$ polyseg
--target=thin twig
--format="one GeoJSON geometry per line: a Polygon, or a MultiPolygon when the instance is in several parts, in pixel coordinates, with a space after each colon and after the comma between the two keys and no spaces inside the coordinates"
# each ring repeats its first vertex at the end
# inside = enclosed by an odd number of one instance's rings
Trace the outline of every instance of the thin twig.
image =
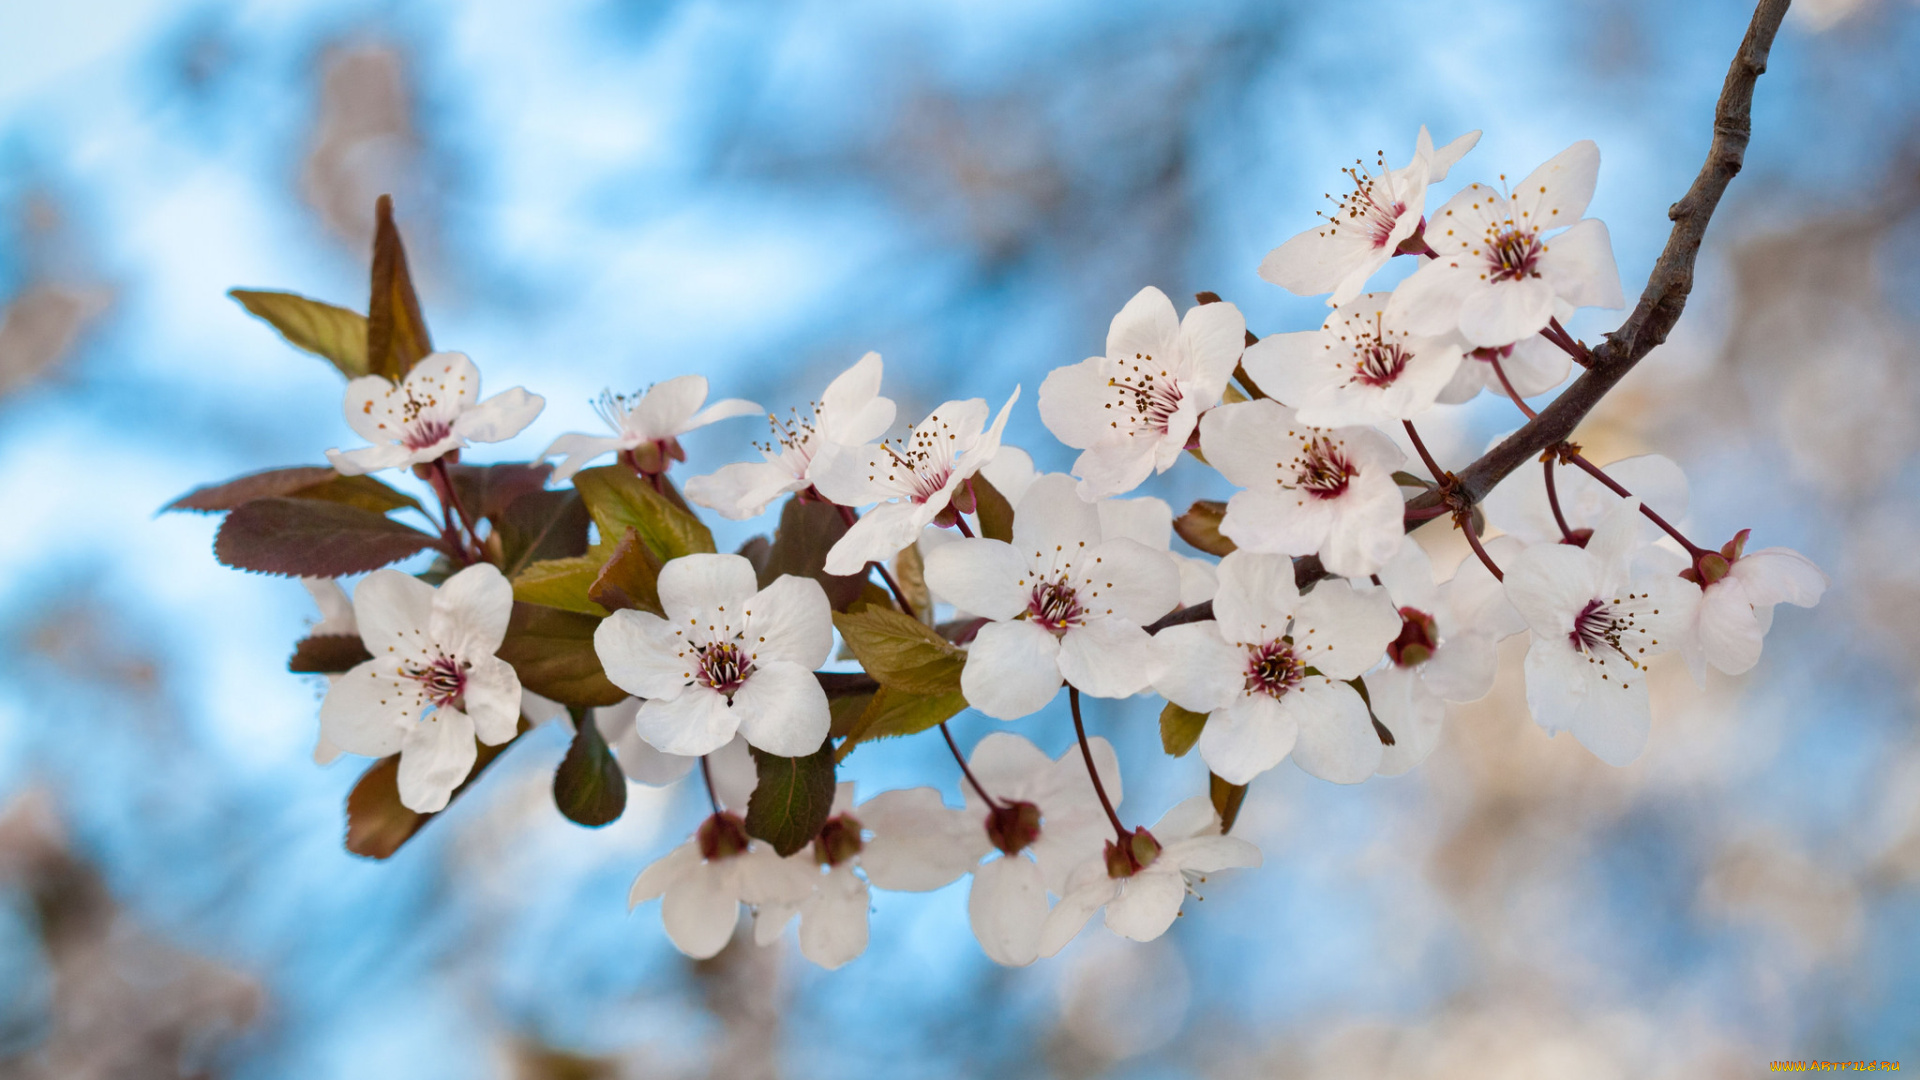
{"type": "Polygon", "coordinates": [[[723,812],[723,807],[718,799],[709,764],[708,755],[702,755],[699,760],[703,778],[713,811],[716,815],[723,812]]]}
{"type": "Polygon", "coordinates": [[[1564,540],[1568,543],[1578,542],[1564,515],[1558,498],[1555,471],[1558,462],[1554,457],[1548,456],[1543,461],[1545,491],[1552,514],[1564,540]]]}
{"type": "Polygon", "coordinates": [[[1105,790],[1095,765],[1081,715],[1079,691],[1069,683],[1068,687],[1070,707],[1078,741],[1092,783],[1100,802],[1116,832],[1118,838],[1123,845],[1127,843],[1130,835],[1119,818],[1105,790]]]}
{"type": "MultiPolygon", "coordinates": [[[[1707,550],[1696,545],[1642,500],[1639,507],[1642,514],[1686,548],[1694,560],[1707,553],[1707,550]]],[[[1623,498],[1632,498],[1630,492],[1577,452],[1566,455],[1572,464],[1582,469],[1623,498]]]]}
{"type": "Polygon", "coordinates": [[[1448,475],[1438,464],[1423,442],[1411,420],[1403,420],[1404,427],[1420,457],[1441,490],[1448,486],[1448,475]]]}
{"type": "Polygon", "coordinates": [[[875,560],[870,565],[877,569],[884,582],[891,591],[905,614],[912,618],[919,618],[916,609],[907,598],[902,588],[893,577],[884,564],[875,560]]]}
{"type": "Polygon", "coordinates": [[[987,805],[990,810],[998,810],[999,806],[987,792],[974,775],[951,734],[947,722],[941,721],[939,727],[949,747],[965,778],[979,796],[987,805]]]}
{"type": "Polygon", "coordinates": [[[1501,569],[1492,559],[1472,527],[1471,522],[1465,519],[1465,515],[1461,515],[1455,520],[1458,526],[1465,535],[1473,552],[1486,567],[1497,581],[1504,581],[1504,575],[1501,569]]]}

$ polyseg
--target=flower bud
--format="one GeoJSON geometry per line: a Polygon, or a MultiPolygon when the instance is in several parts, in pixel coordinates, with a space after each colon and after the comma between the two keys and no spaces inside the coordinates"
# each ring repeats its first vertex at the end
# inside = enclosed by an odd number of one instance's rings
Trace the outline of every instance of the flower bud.
{"type": "Polygon", "coordinates": [[[860,852],[863,848],[862,825],[850,815],[844,814],[827,819],[813,841],[813,851],[816,861],[827,866],[838,866],[860,852]]]}
{"type": "Polygon", "coordinates": [[[1402,629],[1397,639],[1387,646],[1387,655],[1397,666],[1410,667],[1423,663],[1431,657],[1437,645],[1437,624],[1431,615],[1409,606],[1400,608],[1399,613],[1403,621],[1402,629]]]}
{"type": "Polygon", "coordinates": [[[746,851],[749,844],[749,839],[740,816],[722,810],[710,816],[697,830],[696,837],[703,858],[709,861],[736,856],[746,851]]]}
{"type": "Polygon", "coordinates": [[[1145,827],[1139,827],[1129,834],[1124,843],[1109,840],[1103,848],[1108,877],[1117,879],[1131,877],[1152,864],[1159,856],[1162,847],[1145,827]]]}
{"type": "Polygon", "coordinates": [[[997,849],[1010,856],[1032,845],[1041,836],[1041,815],[1037,806],[1031,802],[1017,801],[996,807],[987,814],[985,826],[990,840],[997,849]]]}

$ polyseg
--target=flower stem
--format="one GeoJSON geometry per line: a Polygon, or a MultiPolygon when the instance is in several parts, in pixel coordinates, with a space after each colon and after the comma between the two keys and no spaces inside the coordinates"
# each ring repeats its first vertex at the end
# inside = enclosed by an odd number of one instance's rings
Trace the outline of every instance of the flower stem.
{"type": "Polygon", "coordinates": [[[1403,425],[1419,455],[1436,482],[1443,489],[1448,488],[1448,475],[1438,464],[1423,442],[1411,420],[1403,420],[1403,425]]]}
{"type": "Polygon", "coordinates": [[[700,767],[708,796],[715,815],[722,813],[723,809],[717,795],[710,769],[708,755],[701,755],[700,760],[700,767]]]}
{"type": "Polygon", "coordinates": [[[941,721],[939,727],[948,746],[968,783],[986,804],[990,810],[996,810],[1000,807],[987,792],[974,775],[951,734],[946,721],[941,721]]]}
{"type": "MultiPolygon", "coordinates": [[[[438,481],[436,486],[443,503],[443,513],[450,511],[458,517],[472,543],[472,547],[454,535],[448,538],[455,541],[464,562],[471,564],[480,560],[473,553],[479,543],[476,526],[464,507],[451,480],[445,461],[443,457],[434,460],[433,465],[434,474],[438,481]]],[[[450,516],[447,520],[447,532],[452,533],[452,520],[450,516]]]]}
{"type": "Polygon", "coordinates": [[[1068,687],[1070,707],[1078,741],[1093,787],[1122,845],[1127,843],[1129,835],[1117,814],[1105,790],[1095,765],[1081,715],[1079,690],[1069,683],[1068,687]]]}
{"type": "Polygon", "coordinates": [[[964,516],[956,514],[955,521],[958,531],[966,538],[974,538],[975,534],[967,524],[964,516]]]}
{"type": "Polygon", "coordinates": [[[1551,317],[1547,328],[1541,330],[1541,335],[1564,351],[1583,367],[1590,367],[1593,359],[1591,351],[1576,341],[1564,327],[1558,322],[1557,317],[1551,317]]]}
{"type": "MultiPolygon", "coordinates": [[[[1688,551],[1691,558],[1697,561],[1702,555],[1709,554],[1708,550],[1693,543],[1674,526],[1644,502],[1639,505],[1642,514],[1682,545],[1688,551]]],[[[1580,468],[1623,498],[1632,497],[1630,492],[1574,450],[1567,455],[1572,464],[1580,468]]]]}
{"type": "Polygon", "coordinates": [[[902,588],[888,570],[884,563],[876,561],[869,564],[880,573],[880,575],[900,606],[902,611],[910,617],[918,619],[919,615],[914,607],[907,598],[902,588]]]}
{"type": "Polygon", "coordinates": [[[1504,581],[1504,574],[1487,552],[1465,515],[1456,515],[1456,523],[1465,535],[1473,551],[1492,574],[1497,581],[1504,581]]]}
{"type": "Polygon", "coordinates": [[[1498,356],[1489,357],[1489,362],[1492,366],[1501,385],[1519,409],[1531,420],[1537,419],[1537,412],[1528,406],[1512,385],[1508,378],[1498,356]]]}
{"type": "Polygon", "coordinates": [[[1557,461],[1550,455],[1543,462],[1545,488],[1548,502],[1557,525],[1566,543],[1576,543],[1576,539],[1563,513],[1557,494],[1555,471],[1557,461]]]}

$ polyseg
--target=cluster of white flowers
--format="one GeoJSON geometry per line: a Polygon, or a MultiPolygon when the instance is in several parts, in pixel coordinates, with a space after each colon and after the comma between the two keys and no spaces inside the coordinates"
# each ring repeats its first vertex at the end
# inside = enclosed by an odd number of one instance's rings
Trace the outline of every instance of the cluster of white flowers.
{"type": "MultiPolygon", "coordinates": [[[[1112,318],[1104,354],[1052,371],[1037,393],[1040,419],[1077,457],[1070,474],[1043,473],[1001,437],[1020,388],[995,413],[982,398],[942,403],[898,442],[881,441],[896,418],[873,353],[830,382],[811,416],[778,422],[760,461],[732,464],[685,482],[686,498],[731,519],[754,518],[783,496],[835,505],[846,523],[816,576],[763,578],[746,555],[684,554],[657,568],[657,610],[619,609],[599,621],[592,643],[607,680],[634,698],[595,717],[626,774],[644,782],[675,782],[702,756],[712,811],[691,837],[637,877],[629,901],[659,900],[668,937],[689,956],[712,956],[731,939],[743,903],[763,945],[798,916],[801,951],[834,968],[864,951],[872,890],[932,891],[971,873],[970,921],[986,955],[1013,966],[1058,952],[1103,907],[1108,928],[1139,941],[1164,933],[1204,874],[1261,863],[1206,796],[1176,804],[1149,829],[1122,824],[1120,763],[1107,741],[1085,736],[1079,699],[1162,695],[1219,782],[1242,786],[1288,759],[1316,778],[1348,785],[1413,769],[1437,744],[1446,707],[1490,692],[1500,640],[1526,631],[1525,695],[1535,721],[1617,766],[1638,758],[1649,740],[1648,664],[1663,651],[1736,675],[1755,665],[1776,604],[1815,604],[1827,580],[1809,560],[1783,547],[1747,553],[1745,531],[1716,549],[1681,534],[1689,493],[1677,465],[1653,455],[1595,468],[1568,445],[1506,482],[1480,506],[1491,533],[1446,581],[1414,539],[1403,486],[1455,493],[1420,442],[1413,422],[1486,389],[1516,399],[1553,388],[1580,351],[1559,322],[1577,308],[1625,305],[1606,227],[1585,215],[1600,161],[1593,142],[1577,142],[1509,188],[1471,183],[1429,215],[1426,196],[1478,141],[1477,131],[1436,150],[1423,127],[1407,166],[1349,169],[1352,187],[1322,222],[1276,247],[1259,268],[1264,279],[1301,295],[1331,294],[1323,325],[1252,342],[1239,309],[1207,296],[1182,316],[1159,289],[1144,288],[1112,318]],[[812,842],[783,857],[745,825],[753,777],[746,750],[795,760],[823,753],[835,731],[829,681],[815,676],[835,653],[835,609],[820,578],[884,572],[911,556],[935,611],[903,610],[965,651],[956,686],[967,705],[1000,722],[1031,717],[1068,688],[1077,740],[1058,760],[1012,732],[982,738],[947,787],[884,791],[860,803],[841,781],[812,842]],[[1189,457],[1238,488],[1203,530],[1208,558],[1171,552],[1172,509],[1133,490],[1189,457]],[[1420,263],[1392,292],[1365,292],[1369,280],[1397,255],[1420,263]],[[1012,512],[989,536],[988,496],[1012,512]],[[1404,429],[1420,463],[1383,427],[1404,429]]],[[[389,569],[360,581],[350,611],[329,591],[331,633],[358,633],[372,658],[335,679],[322,707],[323,751],[399,756],[399,795],[414,811],[439,811],[475,765],[476,745],[509,741],[523,712],[520,679],[499,653],[514,605],[514,583],[478,560],[433,585],[389,569]]],[[[343,474],[434,463],[470,441],[500,441],[531,423],[542,400],[517,389],[481,402],[472,362],[451,352],[425,357],[400,386],[371,375],[348,386],[346,420],[375,445],[329,456],[343,474]]],[[[602,404],[612,436],[562,435],[549,449],[560,482],[606,452],[662,490],[685,431],[762,410],[738,399],[706,406],[707,380],[690,374],[602,404]]],[[[1471,530],[1466,506],[1444,509],[1471,530]]]]}

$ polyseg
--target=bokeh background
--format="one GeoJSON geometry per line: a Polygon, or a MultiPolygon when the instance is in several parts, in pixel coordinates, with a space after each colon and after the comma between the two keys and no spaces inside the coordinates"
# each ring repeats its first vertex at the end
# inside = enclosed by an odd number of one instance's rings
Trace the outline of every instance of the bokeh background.
{"type": "MultiPolygon", "coordinates": [[[[221,569],[208,552],[214,520],[154,511],[188,487],[347,445],[337,377],[227,300],[229,286],[277,287],[362,306],[374,196],[393,192],[436,342],[475,355],[494,389],[525,383],[551,402],[534,429],[478,461],[531,456],[559,431],[593,429],[590,396],[690,371],[784,412],[867,349],[881,350],[903,415],[1024,385],[1010,440],[1064,468],[1031,403],[1047,370],[1100,351],[1109,317],[1141,286],[1221,292],[1261,334],[1314,325],[1321,309],[1257,279],[1260,256],[1304,225],[1354,157],[1405,159],[1417,127],[1487,134],[1429,205],[1471,179],[1521,174],[1577,138],[1596,138],[1606,156],[1592,212],[1609,222],[1629,296],[1637,293],[1708,140],[1713,99],[1750,11],[1739,2],[1301,2],[568,0],[550,3],[82,0],[0,6],[0,1077],[154,1077],[1743,1077],[1785,1058],[1920,1060],[1920,585],[1916,321],[1920,319],[1920,9],[1905,0],[1815,0],[1797,5],[1759,88],[1748,164],[1714,223],[1686,319],[1581,432],[1597,461],[1658,448],[1690,472],[1695,536],[1797,546],[1834,576],[1818,610],[1782,609],[1758,670],[1696,688],[1676,660],[1658,670],[1652,745],[1622,770],[1531,724],[1520,695],[1518,638],[1492,697],[1454,712],[1438,752],[1411,776],[1341,789],[1284,766],[1254,784],[1240,828],[1266,851],[1264,868],[1217,877],[1166,939],[1133,947],[1094,927],[1054,962],[1008,971],[986,962],[967,932],[964,883],[932,895],[876,894],[871,948],[839,973],[816,971],[787,943],[690,964],[666,943],[655,907],[625,912],[628,881],[699,819],[697,791],[634,789],[626,817],[599,832],[565,823],[548,793],[564,734],[537,731],[389,863],[343,852],[341,805],[358,763],[311,764],[320,686],[283,666],[313,612],[298,583],[221,569]]],[[[1200,762],[1163,758],[1150,703],[1096,703],[1089,722],[1121,747],[1129,818],[1147,821],[1206,782],[1200,762]]],[[[957,780],[937,740],[863,746],[846,770],[865,789],[957,780]]],[[[1457,465],[1518,420],[1487,397],[1428,425],[1438,453],[1457,465]]],[[[761,430],[743,420],[689,438],[696,466],[738,459],[761,430]]],[[[1177,505],[1224,490],[1183,468],[1148,487],[1177,505]]],[[[1071,738],[1057,708],[1017,726],[1053,753],[1071,738]]],[[[1593,339],[1618,316],[1585,311],[1572,328],[1593,339]]],[[[955,722],[964,744],[993,726],[973,713],[955,722]]],[[[1442,563],[1463,553],[1431,528],[1442,563]]]]}

